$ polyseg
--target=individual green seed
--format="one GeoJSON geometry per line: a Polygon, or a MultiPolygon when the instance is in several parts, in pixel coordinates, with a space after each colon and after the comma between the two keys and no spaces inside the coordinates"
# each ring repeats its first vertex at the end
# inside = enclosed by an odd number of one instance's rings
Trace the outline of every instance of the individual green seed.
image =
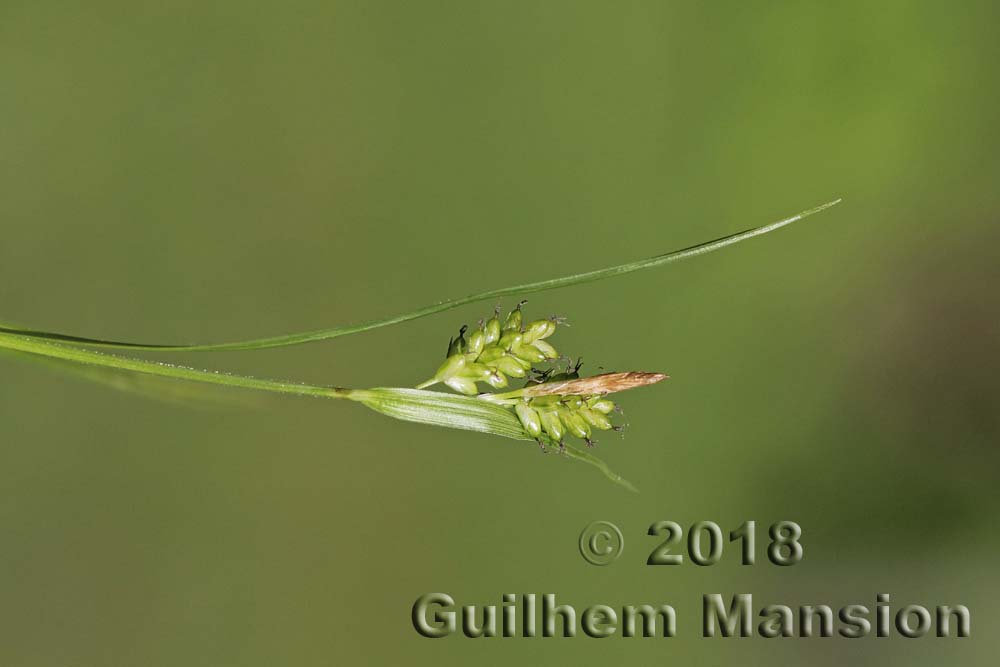
{"type": "Polygon", "coordinates": [[[453,390],[466,395],[475,395],[479,393],[475,382],[470,379],[462,377],[452,377],[445,380],[444,383],[453,390]]]}
{"type": "Polygon", "coordinates": [[[493,362],[505,356],[507,352],[502,348],[495,345],[488,345],[482,352],[478,358],[478,361],[485,363],[493,362]]]}
{"type": "Polygon", "coordinates": [[[523,334],[518,331],[505,331],[498,342],[499,347],[506,350],[510,350],[513,346],[522,344],[523,334]]]}
{"type": "Polygon", "coordinates": [[[484,327],[485,341],[486,346],[492,344],[499,340],[501,333],[501,324],[498,318],[494,316],[486,322],[484,327]]]}
{"type": "Polygon", "coordinates": [[[569,410],[565,408],[560,408],[558,412],[560,418],[565,425],[568,432],[575,437],[589,441],[591,434],[590,425],[580,416],[574,411],[569,410]]]}
{"type": "Polygon", "coordinates": [[[448,358],[438,369],[434,376],[437,381],[444,381],[451,377],[455,376],[463,370],[466,364],[465,358],[461,355],[456,355],[448,358]]]}
{"type": "Polygon", "coordinates": [[[540,419],[545,432],[555,441],[561,443],[565,433],[565,428],[558,415],[554,410],[545,410],[539,412],[540,419]]]}
{"type": "Polygon", "coordinates": [[[463,325],[460,329],[458,337],[451,340],[449,344],[448,352],[448,356],[461,353],[464,354],[467,350],[467,342],[464,336],[468,326],[463,325]]]}
{"type": "Polygon", "coordinates": [[[554,406],[559,403],[561,396],[557,395],[548,395],[546,396],[536,397],[531,399],[530,403],[532,407],[540,409],[542,408],[554,406]]]}
{"type": "Polygon", "coordinates": [[[461,372],[461,376],[471,379],[474,381],[488,381],[489,376],[490,376],[496,372],[484,363],[475,362],[477,363],[467,363],[465,367],[461,372]]]}
{"type": "Polygon", "coordinates": [[[583,399],[578,396],[572,395],[571,396],[567,396],[562,399],[561,403],[568,408],[574,410],[578,410],[584,407],[584,403],[583,399]]]}
{"type": "Polygon", "coordinates": [[[601,430],[609,430],[613,427],[610,421],[604,414],[589,408],[582,408],[577,411],[590,425],[601,430]]]}
{"type": "Polygon", "coordinates": [[[608,414],[615,409],[615,405],[612,401],[598,397],[598,399],[589,404],[591,409],[604,414],[608,414]]]}
{"type": "Polygon", "coordinates": [[[552,335],[556,328],[556,324],[550,320],[540,320],[530,323],[526,328],[524,334],[524,342],[529,343],[546,338],[552,335]]]}
{"type": "Polygon", "coordinates": [[[546,359],[555,359],[559,357],[558,353],[552,345],[543,340],[535,340],[530,344],[544,354],[546,359]]]}
{"type": "Polygon", "coordinates": [[[500,371],[512,377],[519,378],[525,377],[527,370],[513,357],[508,355],[497,359],[494,363],[496,368],[500,371]]]}
{"type": "Polygon", "coordinates": [[[490,386],[496,389],[505,388],[508,384],[508,378],[502,373],[498,371],[493,371],[485,380],[490,386]]]}
{"type": "Polygon", "coordinates": [[[508,315],[503,326],[504,331],[520,331],[522,323],[522,315],[521,308],[525,301],[521,301],[508,315]]]}
{"type": "Polygon", "coordinates": [[[540,418],[538,412],[533,409],[524,402],[515,405],[515,411],[524,429],[531,437],[536,438],[540,436],[542,427],[540,418]]]}
{"type": "Polygon", "coordinates": [[[530,371],[532,368],[532,362],[519,358],[512,354],[508,353],[508,356],[521,366],[525,371],[530,371]]]}
{"type": "Polygon", "coordinates": [[[473,332],[468,339],[468,347],[467,354],[474,354],[477,356],[483,351],[485,344],[485,340],[486,336],[484,331],[480,329],[473,332]]]}
{"type": "Polygon", "coordinates": [[[517,357],[531,363],[538,363],[544,361],[547,357],[542,351],[532,345],[525,345],[517,344],[510,348],[512,354],[517,357]]]}

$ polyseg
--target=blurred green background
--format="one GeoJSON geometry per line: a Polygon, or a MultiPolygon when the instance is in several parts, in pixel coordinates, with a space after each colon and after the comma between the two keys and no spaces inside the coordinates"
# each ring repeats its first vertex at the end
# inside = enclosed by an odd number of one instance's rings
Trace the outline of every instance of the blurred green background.
{"type": "MultiPolygon", "coordinates": [[[[0,665],[650,664],[655,660],[789,664],[992,664],[999,648],[996,562],[1000,417],[998,310],[997,3],[931,3],[255,2],[69,3],[4,0],[0,19],[0,319],[90,336],[159,341],[223,341],[362,321],[474,291],[637,259],[762,224],[842,195],[841,206],[777,234],[665,269],[530,297],[527,313],[569,317],[556,342],[595,368],[668,371],[669,382],[620,397],[632,426],[625,440],[604,437],[599,453],[643,492],[629,495],[586,466],[539,454],[535,445],[393,421],[350,404],[262,396],[250,406],[220,409],[156,402],[0,358],[0,665]],[[447,591],[463,604],[497,604],[503,592],[551,592],[576,605],[669,602],[679,610],[679,637],[672,640],[426,640],[410,627],[410,607],[419,594],[447,591]],[[756,603],[867,604],[884,591],[900,604],[965,603],[972,611],[972,639],[700,639],[701,594],[754,592],[756,603]],[[733,548],[716,567],[645,567],[650,522],[716,520],[727,531],[752,518],[761,532],[781,518],[801,523],[806,557],[794,568],[740,567],[733,548]],[[594,519],[614,520],[625,531],[626,554],[610,568],[591,567],[577,554],[577,534],[594,519]]],[[[188,364],[347,386],[411,386],[433,371],[453,330],[493,309],[485,303],[373,333],[284,350],[167,356],[188,364]]]]}

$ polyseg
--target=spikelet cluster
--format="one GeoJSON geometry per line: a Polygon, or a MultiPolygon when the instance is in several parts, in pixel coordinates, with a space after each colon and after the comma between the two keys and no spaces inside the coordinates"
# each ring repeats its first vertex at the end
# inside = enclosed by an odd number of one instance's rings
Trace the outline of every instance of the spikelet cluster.
{"type": "Polygon", "coordinates": [[[485,383],[496,390],[509,386],[509,378],[525,378],[532,370],[533,365],[558,358],[558,354],[554,347],[546,340],[555,332],[559,319],[555,317],[531,322],[524,327],[521,308],[524,302],[520,302],[506,317],[502,324],[499,318],[499,310],[488,320],[484,322],[466,338],[467,327],[462,327],[457,338],[453,338],[449,343],[446,360],[431,379],[420,386],[428,386],[439,382],[462,394],[473,395],[479,393],[478,383],[485,383]]]}
{"type": "MultiPolygon", "coordinates": [[[[525,431],[539,442],[540,446],[545,449],[542,438],[543,433],[562,450],[565,436],[570,435],[585,441],[589,447],[595,445],[592,436],[594,430],[622,430],[622,427],[613,425],[608,416],[613,411],[617,410],[617,406],[602,393],[586,395],[555,393],[546,393],[540,396],[522,395],[514,405],[515,412],[525,431]]],[[[552,389],[559,385],[572,386],[571,382],[579,377],[580,362],[571,370],[557,375],[543,374],[542,381],[535,389],[543,392],[548,384],[552,389]]]]}
{"type": "Polygon", "coordinates": [[[431,378],[417,387],[421,389],[441,382],[461,394],[476,395],[481,399],[513,410],[525,432],[537,441],[544,451],[546,443],[558,445],[560,451],[565,449],[564,438],[572,436],[594,446],[593,435],[596,431],[622,430],[621,426],[613,425],[609,415],[619,409],[607,396],[613,393],[658,382],[666,378],[664,374],[647,372],[611,372],[583,378],[578,374],[582,363],[570,364],[560,373],[551,365],[546,371],[535,366],[559,359],[558,352],[548,341],[562,320],[557,317],[533,321],[524,326],[521,301],[501,322],[498,308],[489,320],[480,322],[478,328],[466,337],[467,327],[462,327],[457,338],[450,339],[445,361],[431,378]],[[511,378],[526,379],[522,388],[496,393],[480,393],[479,382],[493,389],[507,389],[511,378]]]}

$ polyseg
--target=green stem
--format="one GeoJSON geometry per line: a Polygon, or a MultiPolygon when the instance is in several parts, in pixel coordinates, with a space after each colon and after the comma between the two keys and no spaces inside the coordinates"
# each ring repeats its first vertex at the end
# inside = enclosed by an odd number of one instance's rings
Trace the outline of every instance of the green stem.
{"type": "MultiPolygon", "coordinates": [[[[90,350],[70,347],[39,339],[0,332],[0,348],[41,357],[161,377],[284,394],[353,400],[390,417],[407,421],[499,435],[517,440],[531,440],[510,411],[475,398],[409,389],[378,388],[370,389],[349,389],[256,378],[207,370],[202,370],[107,354],[90,350]]],[[[609,469],[605,463],[589,453],[567,446],[566,454],[595,466],[614,482],[635,492],[635,487],[609,469]]]]}
{"type": "Polygon", "coordinates": [[[417,319],[480,301],[549,290],[600,280],[660,266],[711,252],[778,229],[831,207],[842,201],[838,199],[776,222],[680,250],[629,263],[562,277],[500,288],[444,301],[403,314],[358,324],[285,335],[224,343],[171,345],[167,344],[137,343],[99,339],[0,325],[0,332],[55,341],[70,345],[76,345],[156,351],[202,351],[259,349],[288,346],[330,339],[371,330],[417,319]]]}
{"type": "Polygon", "coordinates": [[[79,348],[69,347],[34,338],[0,332],[0,347],[51,358],[164,377],[275,393],[330,398],[352,398],[350,389],[312,385],[285,381],[266,379],[208,370],[201,370],[187,367],[118,356],[79,348]]]}

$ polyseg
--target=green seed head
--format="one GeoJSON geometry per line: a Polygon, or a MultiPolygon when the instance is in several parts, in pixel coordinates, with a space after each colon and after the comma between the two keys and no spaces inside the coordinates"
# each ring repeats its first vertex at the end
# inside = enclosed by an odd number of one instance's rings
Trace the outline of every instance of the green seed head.
{"type": "Polygon", "coordinates": [[[550,394],[529,398],[525,403],[527,407],[535,411],[539,416],[544,433],[558,443],[561,439],[552,435],[555,433],[561,436],[570,435],[585,441],[590,447],[594,444],[591,438],[594,430],[606,431],[613,429],[618,430],[604,413],[594,409],[591,405],[598,405],[603,409],[613,409],[613,404],[600,396],[590,396],[550,394]]]}
{"type": "Polygon", "coordinates": [[[554,319],[532,321],[526,328],[522,329],[522,301],[507,315],[502,326],[497,312],[488,320],[480,323],[479,328],[466,337],[467,327],[460,328],[458,337],[450,340],[447,360],[439,369],[435,376],[419,386],[424,387],[441,382],[462,393],[471,393],[468,382],[446,382],[451,379],[457,377],[475,384],[482,382],[495,389],[507,388],[510,378],[525,378],[532,366],[558,357],[558,353],[552,345],[543,340],[554,333],[559,323],[554,319]]]}
{"type": "Polygon", "coordinates": [[[482,394],[479,398],[513,409],[524,433],[543,444],[547,440],[558,444],[563,451],[563,440],[568,434],[593,446],[591,438],[594,431],[621,430],[607,417],[616,407],[605,395],[635,387],[654,383],[666,378],[662,374],[638,372],[608,373],[580,379],[581,361],[570,362],[561,373],[537,369],[532,365],[558,359],[558,352],[547,340],[555,331],[561,320],[554,318],[533,321],[522,328],[521,302],[508,314],[502,325],[496,313],[467,337],[464,325],[449,344],[449,355],[432,379],[422,384],[421,388],[440,382],[457,392],[468,395],[480,394],[480,382],[495,390],[507,389],[511,378],[525,378],[530,371],[533,377],[520,388],[513,391],[482,394]]]}

